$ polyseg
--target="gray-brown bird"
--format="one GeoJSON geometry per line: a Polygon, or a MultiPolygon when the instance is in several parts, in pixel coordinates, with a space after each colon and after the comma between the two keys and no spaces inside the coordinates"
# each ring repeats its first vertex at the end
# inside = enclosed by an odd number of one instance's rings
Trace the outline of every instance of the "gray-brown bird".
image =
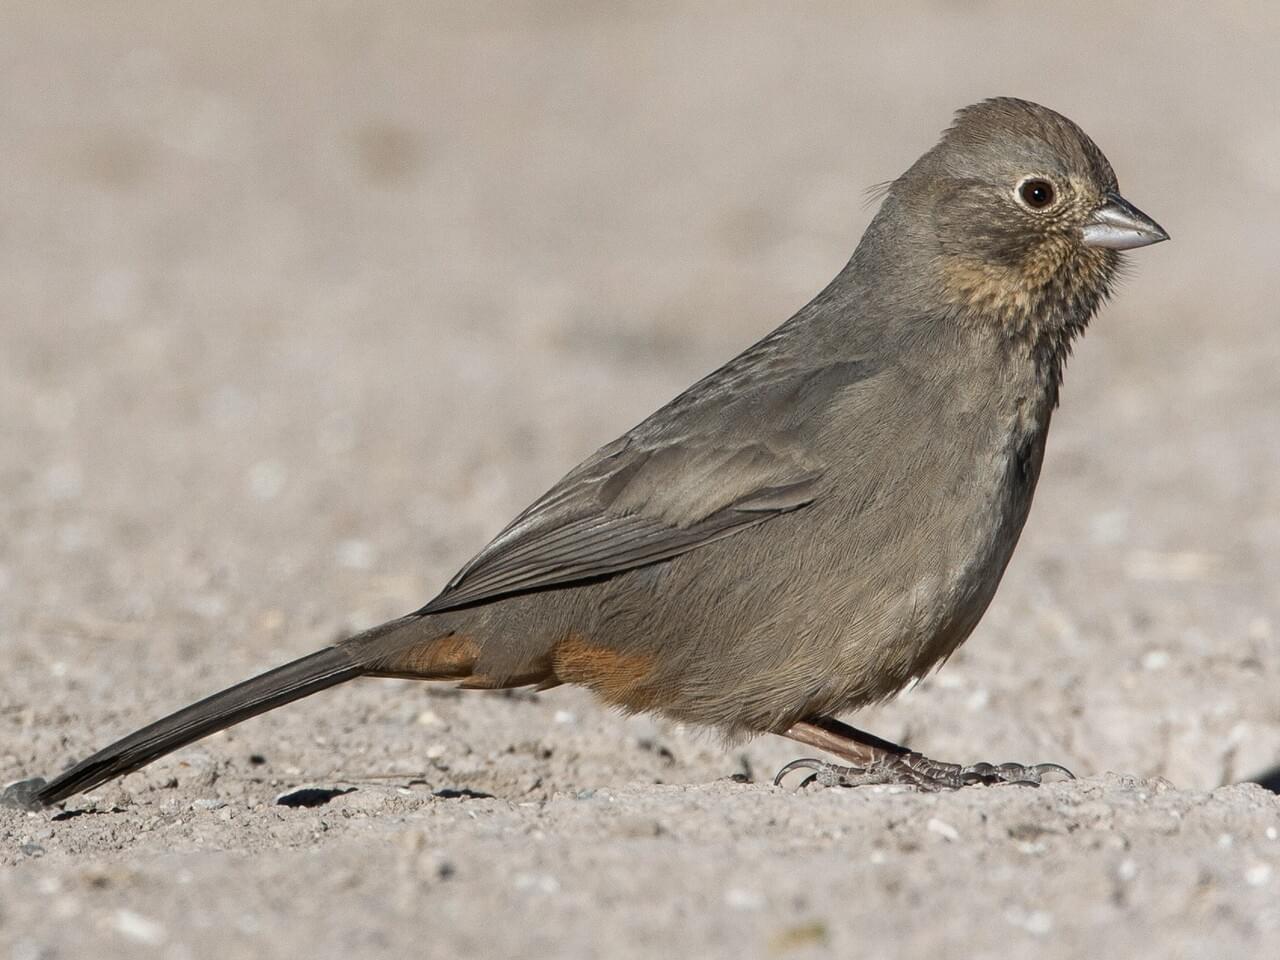
{"type": "Polygon", "coordinates": [[[836,715],[884,699],[944,661],[972,631],[996,590],[1028,514],[1068,351],[1110,291],[1123,250],[1168,239],[1159,225],[1121,198],[1112,168],[1098,147],[1068,118],[1031,102],[1001,97],[963,109],[938,143],[892,184],[851,259],[831,284],[783,325],[587,459],[515,519],[421,609],[213,695],[114,743],[47,783],[26,780],[10,797],[47,805],[131,771],[181,746],[259,713],[360,676],[453,680],[466,689],[585,684],[608,704],[720,729],[729,736],[775,733],[833,753],[849,766],[797,760],[826,783],[902,782],[947,789],[973,782],[1033,781],[1056,764],[941,764],[838,722],[836,715]]]}

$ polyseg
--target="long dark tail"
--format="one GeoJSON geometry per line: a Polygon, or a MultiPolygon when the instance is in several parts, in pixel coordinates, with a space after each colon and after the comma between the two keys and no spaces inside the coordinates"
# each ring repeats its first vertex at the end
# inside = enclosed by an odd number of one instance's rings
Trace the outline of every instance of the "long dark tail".
{"type": "Polygon", "coordinates": [[[326,648],[240,683],[184,708],[129,735],[92,755],[38,789],[33,798],[38,804],[49,805],[114,778],[134,771],[162,756],[206,736],[264,712],[359,676],[364,672],[353,660],[350,651],[341,646],[326,648]]]}

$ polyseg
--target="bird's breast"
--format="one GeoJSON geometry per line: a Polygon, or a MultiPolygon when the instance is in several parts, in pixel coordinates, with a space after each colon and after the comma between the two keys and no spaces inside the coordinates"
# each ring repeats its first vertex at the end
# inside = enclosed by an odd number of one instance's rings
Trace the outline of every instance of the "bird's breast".
{"type": "Polygon", "coordinates": [[[898,399],[899,414],[885,420],[899,425],[897,438],[882,438],[880,462],[850,475],[852,496],[845,505],[845,554],[836,561],[846,567],[846,582],[835,608],[844,649],[841,670],[858,683],[852,699],[863,701],[888,696],[950,655],[974,628],[993,597],[1026,520],[1039,473],[1052,403],[1032,372],[1024,368],[1006,369],[993,363],[985,395],[976,375],[965,376],[957,386],[908,384],[921,392],[898,399]]]}

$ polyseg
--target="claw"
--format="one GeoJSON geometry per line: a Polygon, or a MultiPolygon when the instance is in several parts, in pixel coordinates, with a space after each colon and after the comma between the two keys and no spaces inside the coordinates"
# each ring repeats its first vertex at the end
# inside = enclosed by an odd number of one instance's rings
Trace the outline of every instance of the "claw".
{"type": "Polygon", "coordinates": [[[995,768],[992,764],[985,762],[979,762],[968,766],[959,771],[958,776],[961,785],[969,785],[987,782],[995,776],[995,768]]]}
{"type": "Polygon", "coordinates": [[[963,768],[958,772],[961,785],[982,784],[1042,785],[1044,775],[1050,773],[1061,773],[1068,779],[1075,779],[1071,771],[1059,764],[1053,763],[1041,763],[1030,765],[1008,762],[997,765],[985,762],[979,762],[963,768]]]}
{"type": "Polygon", "coordinates": [[[1048,762],[1043,762],[1034,765],[1033,768],[1038,774],[1042,776],[1047,773],[1060,773],[1068,780],[1073,780],[1077,779],[1073,772],[1064,766],[1056,763],[1048,762]]]}
{"type": "Polygon", "coordinates": [[[816,779],[820,778],[821,774],[833,765],[813,758],[800,758],[788,763],[779,770],[773,781],[773,786],[781,786],[783,779],[790,773],[799,769],[807,769],[814,772],[801,783],[800,789],[804,788],[816,779]]]}

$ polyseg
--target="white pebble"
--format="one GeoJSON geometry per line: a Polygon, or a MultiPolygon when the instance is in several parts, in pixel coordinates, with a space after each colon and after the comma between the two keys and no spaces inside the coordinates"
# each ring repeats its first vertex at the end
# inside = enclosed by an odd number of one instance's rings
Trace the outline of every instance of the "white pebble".
{"type": "Polygon", "coordinates": [[[948,841],[955,841],[959,839],[960,835],[957,829],[950,824],[942,820],[935,818],[931,818],[927,824],[927,829],[937,834],[948,841]]]}
{"type": "Polygon", "coordinates": [[[1271,879],[1273,872],[1272,867],[1268,864],[1258,864],[1248,869],[1245,874],[1246,882],[1251,886],[1258,887],[1266,885],[1271,879]]]}
{"type": "Polygon", "coordinates": [[[128,938],[149,945],[158,945],[164,941],[166,934],[164,927],[159,923],[127,909],[121,909],[116,912],[114,919],[114,924],[119,933],[128,938]]]}
{"type": "Polygon", "coordinates": [[[1144,669],[1150,671],[1155,671],[1162,670],[1167,667],[1170,661],[1170,656],[1167,651],[1158,649],[1147,652],[1142,658],[1141,662],[1144,669]]]}
{"type": "Polygon", "coordinates": [[[967,699],[965,704],[970,711],[977,712],[983,710],[988,706],[990,699],[990,694],[988,690],[984,688],[976,689],[967,699]]]}
{"type": "Polygon", "coordinates": [[[1025,920],[1025,928],[1031,933],[1035,935],[1043,935],[1048,933],[1052,930],[1053,924],[1053,919],[1052,915],[1045,911],[1038,910],[1030,913],[1025,920]]]}
{"type": "Polygon", "coordinates": [[[724,903],[731,909],[743,911],[757,911],[763,908],[765,904],[765,898],[757,891],[741,888],[727,888],[724,893],[724,903]]]}

